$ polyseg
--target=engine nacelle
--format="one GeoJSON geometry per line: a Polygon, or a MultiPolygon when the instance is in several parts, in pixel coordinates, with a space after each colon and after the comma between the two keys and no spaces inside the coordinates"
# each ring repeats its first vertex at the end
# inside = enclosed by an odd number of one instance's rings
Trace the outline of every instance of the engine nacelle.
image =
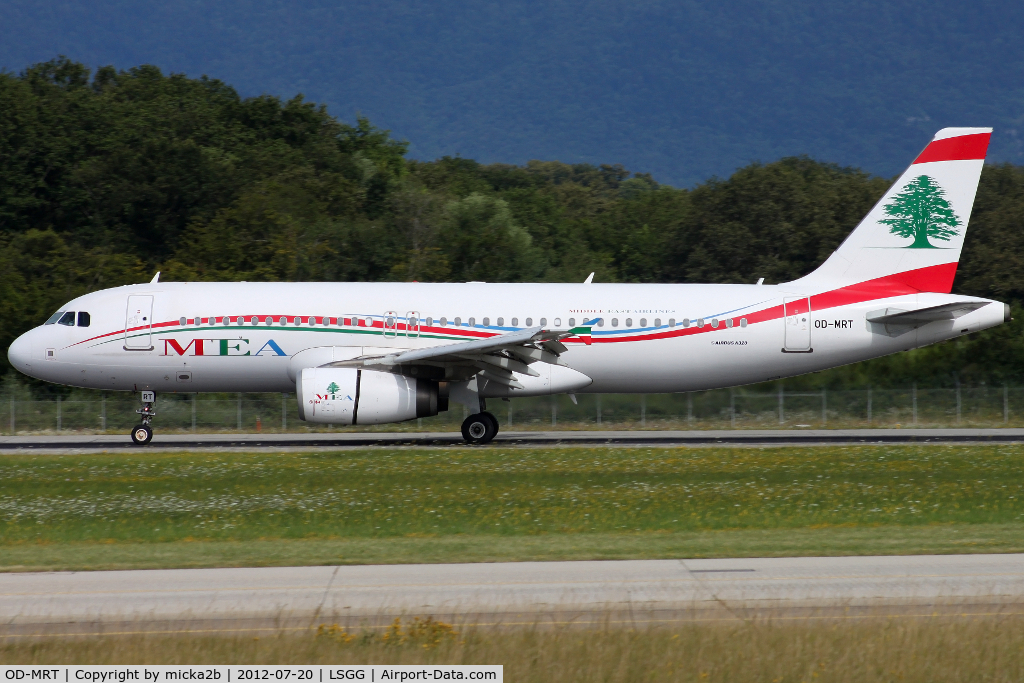
{"type": "Polygon", "coordinates": [[[389,373],[349,368],[332,368],[315,367],[302,369],[296,385],[300,419],[310,422],[345,425],[360,424],[364,425],[397,422],[436,415],[440,410],[447,410],[447,394],[436,381],[402,376],[389,373]]]}

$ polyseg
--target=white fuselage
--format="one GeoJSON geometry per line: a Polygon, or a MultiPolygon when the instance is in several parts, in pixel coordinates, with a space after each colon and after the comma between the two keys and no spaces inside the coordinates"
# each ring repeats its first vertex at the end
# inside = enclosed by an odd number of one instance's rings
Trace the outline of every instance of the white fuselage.
{"type": "Polygon", "coordinates": [[[909,291],[907,287],[814,289],[799,285],[575,284],[271,283],[155,283],[104,290],[73,299],[62,310],[89,313],[89,327],[47,324],[23,334],[9,349],[10,362],[21,372],[46,381],[96,389],[169,392],[295,392],[295,368],[289,365],[298,352],[318,347],[347,347],[349,358],[382,348],[411,349],[482,338],[532,326],[563,329],[593,323],[590,339],[568,338],[562,362],[593,380],[580,393],[681,392],[740,385],[811,372],[918,347],[997,325],[1006,319],[1004,304],[965,296],[909,291]],[[910,309],[962,301],[986,302],[984,306],[957,319],[932,322],[893,337],[866,320],[869,313],[887,308],[910,309]],[[410,317],[419,321],[418,329],[407,327],[410,317]]]}

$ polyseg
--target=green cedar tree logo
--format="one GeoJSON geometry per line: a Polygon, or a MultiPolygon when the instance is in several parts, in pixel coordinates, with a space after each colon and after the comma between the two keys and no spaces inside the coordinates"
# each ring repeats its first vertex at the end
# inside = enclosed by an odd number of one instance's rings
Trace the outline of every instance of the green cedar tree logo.
{"type": "Polygon", "coordinates": [[[327,392],[333,394],[337,392],[340,387],[335,383],[333,381],[327,388],[327,392]]]}
{"type": "Polygon", "coordinates": [[[901,237],[913,238],[913,242],[905,248],[938,248],[929,242],[929,237],[946,241],[960,233],[958,229],[962,224],[945,197],[945,192],[934,179],[926,175],[921,175],[910,182],[882,209],[888,217],[879,221],[890,226],[890,232],[901,237]]]}

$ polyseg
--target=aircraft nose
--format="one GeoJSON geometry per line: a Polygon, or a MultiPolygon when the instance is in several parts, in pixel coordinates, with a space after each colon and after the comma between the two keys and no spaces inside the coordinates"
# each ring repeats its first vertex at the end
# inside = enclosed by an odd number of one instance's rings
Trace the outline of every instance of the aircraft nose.
{"type": "Polygon", "coordinates": [[[33,345],[29,337],[33,334],[30,331],[18,337],[10,346],[8,352],[8,359],[13,367],[23,373],[30,374],[33,362],[32,352],[33,345]]]}

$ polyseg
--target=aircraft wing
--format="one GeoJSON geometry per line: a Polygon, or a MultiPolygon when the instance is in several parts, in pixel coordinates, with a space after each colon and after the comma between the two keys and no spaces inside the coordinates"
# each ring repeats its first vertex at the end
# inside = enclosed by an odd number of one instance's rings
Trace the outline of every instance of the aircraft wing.
{"type": "Polygon", "coordinates": [[[389,371],[399,371],[402,366],[426,365],[454,370],[462,368],[467,377],[478,373],[490,380],[513,387],[522,388],[513,373],[540,376],[529,365],[536,362],[564,365],[560,357],[568,349],[560,340],[577,336],[589,345],[591,326],[563,330],[556,330],[534,327],[507,333],[484,339],[455,343],[376,356],[364,356],[351,360],[334,362],[328,365],[338,367],[365,367],[389,371]]]}

